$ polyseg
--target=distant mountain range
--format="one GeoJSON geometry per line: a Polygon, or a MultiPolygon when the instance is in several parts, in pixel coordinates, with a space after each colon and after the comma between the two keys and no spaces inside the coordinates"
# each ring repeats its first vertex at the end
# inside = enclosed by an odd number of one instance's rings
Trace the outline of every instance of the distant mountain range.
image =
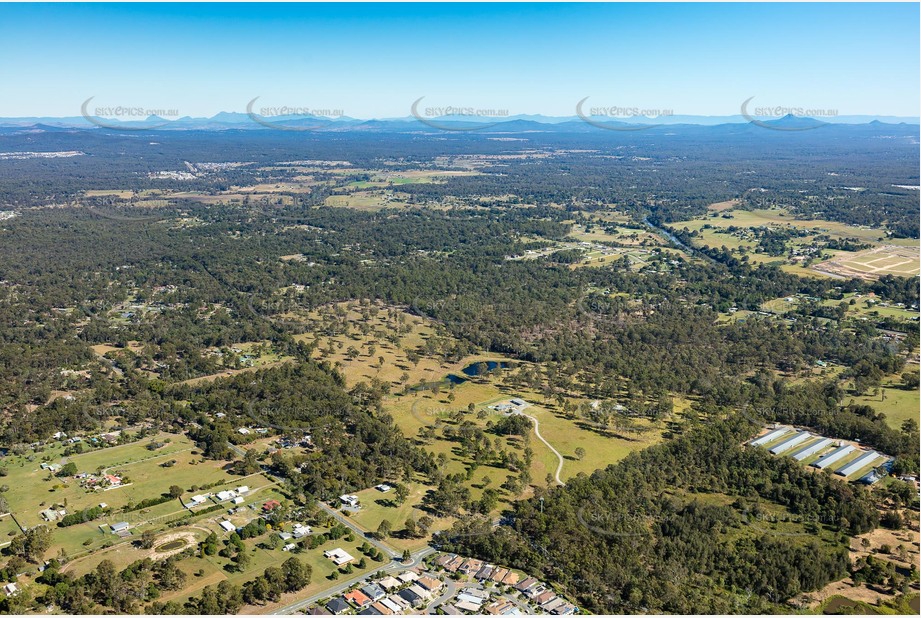
{"type": "Polygon", "coordinates": [[[142,121],[125,121],[103,118],[88,118],[81,116],[0,118],[0,128],[43,131],[64,129],[161,130],[259,130],[278,129],[294,131],[343,131],[396,132],[441,130],[448,131],[524,132],[532,131],[551,132],[577,132],[607,128],[624,131],[649,129],[653,126],[710,126],[756,124],[786,130],[803,130],[827,124],[848,125],[885,124],[921,125],[918,117],[854,115],[815,119],[790,115],[772,120],[750,119],[742,115],[716,116],[675,115],[656,118],[637,117],[626,120],[605,120],[595,116],[587,122],[578,116],[561,117],[537,115],[516,115],[489,119],[464,116],[445,116],[434,118],[417,118],[413,116],[366,120],[344,117],[288,116],[264,117],[235,112],[221,112],[209,118],[184,117],[175,119],[168,119],[152,116],[142,121]]]}

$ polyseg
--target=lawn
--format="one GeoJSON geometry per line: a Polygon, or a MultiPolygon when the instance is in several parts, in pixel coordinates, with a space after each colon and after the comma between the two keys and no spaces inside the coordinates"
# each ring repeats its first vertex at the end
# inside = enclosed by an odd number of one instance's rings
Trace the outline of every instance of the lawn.
{"type": "Polygon", "coordinates": [[[913,419],[920,424],[919,415],[919,407],[921,407],[921,400],[918,389],[910,390],[905,390],[897,386],[901,382],[901,377],[891,376],[882,383],[884,384],[877,396],[868,395],[854,398],[857,403],[870,405],[878,412],[886,414],[886,422],[894,428],[899,428],[904,420],[913,419]]]}
{"type": "MultiPolygon", "coordinates": [[[[432,488],[419,482],[408,483],[411,495],[401,504],[396,504],[395,491],[383,493],[372,487],[355,493],[361,502],[361,509],[348,517],[367,531],[375,532],[381,522],[386,519],[391,523],[394,531],[399,533],[407,520],[411,517],[417,520],[427,513],[421,507],[423,496],[432,488]]],[[[399,550],[408,549],[412,551],[426,546],[426,539],[407,539],[392,537],[385,540],[385,543],[399,550]]],[[[449,518],[434,518],[436,523],[432,528],[432,532],[448,528],[451,522],[449,518]]]]}
{"type": "MultiPolygon", "coordinates": [[[[247,480],[232,476],[222,469],[224,462],[202,460],[200,455],[193,455],[193,444],[184,436],[173,434],[158,434],[157,440],[171,439],[171,443],[153,452],[146,448],[149,438],[129,444],[95,450],[68,458],[78,465],[78,471],[95,472],[99,466],[121,474],[128,481],[125,485],[105,491],[91,491],[80,487],[77,479],[49,477],[49,472],[39,469],[38,456],[31,462],[25,457],[9,458],[7,482],[10,488],[6,496],[18,520],[26,527],[44,523],[40,516],[40,511],[53,505],[61,505],[70,514],[105,502],[109,507],[116,510],[130,503],[161,496],[174,484],[188,491],[193,487],[217,481],[226,481],[230,487],[246,483],[254,487],[272,482],[260,476],[247,480]],[[171,468],[162,468],[161,463],[176,460],[171,468]]],[[[125,513],[113,513],[94,521],[63,528],[51,524],[53,543],[49,554],[62,550],[73,556],[109,543],[118,543],[119,538],[99,528],[118,521],[128,521],[141,530],[148,527],[159,530],[168,522],[186,513],[179,500],[171,500],[154,506],[125,513]]],[[[62,446],[58,445],[38,455],[54,462],[61,461],[62,446]]]]}

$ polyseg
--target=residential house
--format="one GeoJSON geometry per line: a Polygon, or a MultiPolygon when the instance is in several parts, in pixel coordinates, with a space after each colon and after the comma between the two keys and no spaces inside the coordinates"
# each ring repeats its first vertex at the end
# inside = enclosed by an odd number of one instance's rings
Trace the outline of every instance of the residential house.
{"type": "Polygon", "coordinates": [[[202,495],[198,494],[200,495],[195,495],[191,497],[190,502],[186,503],[186,507],[189,508],[202,505],[207,501],[208,497],[206,495],[202,495]]]}
{"type": "Polygon", "coordinates": [[[405,571],[396,578],[405,584],[406,583],[414,582],[418,579],[418,575],[412,571],[405,571]]]}
{"type": "Polygon", "coordinates": [[[540,607],[545,611],[550,613],[566,604],[566,600],[559,597],[556,597],[550,601],[540,607]]]}
{"type": "Polygon", "coordinates": [[[421,576],[417,581],[418,585],[419,585],[431,593],[437,593],[445,585],[440,580],[427,576],[421,576]]]}
{"type": "Polygon", "coordinates": [[[501,583],[504,577],[508,574],[509,570],[505,568],[501,567],[497,567],[490,575],[489,579],[494,582],[501,583]]]}
{"type": "Polygon", "coordinates": [[[374,583],[370,583],[360,589],[364,594],[368,596],[371,600],[375,602],[379,601],[386,596],[385,592],[381,587],[374,583]]]}
{"type": "Polygon", "coordinates": [[[395,606],[399,608],[395,613],[400,613],[412,607],[412,604],[404,599],[397,593],[388,596],[386,600],[382,601],[389,607],[395,606]]]}
{"type": "Polygon", "coordinates": [[[572,615],[577,614],[579,610],[576,606],[568,602],[550,612],[555,615],[572,615]]]}
{"type": "Polygon", "coordinates": [[[477,559],[470,558],[465,561],[458,570],[462,573],[466,575],[470,574],[475,573],[480,570],[483,566],[483,562],[477,559]]]}
{"type": "Polygon", "coordinates": [[[432,595],[430,591],[426,590],[425,588],[418,584],[412,584],[408,589],[417,595],[424,600],[428,601],[432,599],[432,595]]]}
{"type": "Polygon", "coordinates": [[[407,602],[412,607],[416,607],[422,604],[425,599],[420,595],[414,591],[409,588],[406,588],[397,593],[396,597],[397,596],[407,602]]]}
{"type": "Polygon", "coordinates": [[[515,585],[516,590],[523,592],[539,583],[539,580],[533,577],[528,577],[515,585]]]}
{"type": "Polygon", "coordinates": [[[59,510],[51,508],[49,508],[39,512],[43,520],[49,522],[55,522],[58,518],[63,516],[59,510]]]}
{"type": "Polygon", "coordinates": [[[474,613],[480,614],[481,604],[476,603],[466,600],[459,600],[453,604],[459,610],[474,613]]]}
{"type": "Polygon", "coordinates": [[[465,561],[465,559],[459,556],[457,556],[448,562],[448,563],[445,567],[447,571],[454,573],[458,571],[465,561]]]}
{"type": "Polygon", "coordinates": [[[478,580],[487,580],[491,577],[493,570],[493,566],[486,565],[477,571],[474,576],[478,580]]]}
{"type": "Polygon", "coordinates": [[[491,603],[485,608],[485,612],[492,615],[505,615],[511,608],[515,607],[513,603],[506,599],[500,599],[491,603]]]}
{"type": "Polygon", "coordinates": [[[360,590],[353,590],[343,595],[343,598],[358,607],[362,608],[372,603],[372,599],[367,596],[360,590]]]}
{"type": "Polygon", "coordinates": [[[400,613],[405,609],[402,605],[395,602],[391,597],[381,599],[380,604],[384,606],[390,610],[394,614],[400,613]]]}
{"type": "Polygon", "coordinates": [[[507,575],[503,578],[502,583],[504,585],[511,586],[515,586],[519,582],[520,576],[516,573],[510,570],[507,575]]]}
{"type": "Polygon", "coordinates": [[[461,594],[467,597],[478,599],[482,603],[489,599],[490,593],[485,590],[471,587],[467,587],[462,590],[461,594]]]}
{"type": "Polygon", "coordinates": [[[351,606],[346,601],[339,597],[336,597],[328,602],[325,607],[331,615],[340,615],[350,610],[351,606]]]}
{"type": "Polygon", "coordinates": [[[371,606],[377,611],[379,615],[391,615],[395,612],[380,601],[374,602],[371,606]]]}
{"type": "Polygon", "coordinates": [[[353,495],[343,495],[339,497],[339,498],[343,505],[354,508],[357,508],[359,505],[359,500],[357,496],[353,495]]]}
{"type": "Polygon", "coordinates": [[[387,576],[378,581],[378,585],[388,591],[398,588],[403,584],[395,578],[391,576],[387,576]]]}
{"type": "Polygon", "coordinates": [[[340,548],[337,548],[325,551],[324,556],[334,562],[337,566],[341,566],[354,560],[352,556],[344,550],[340,548]]]}

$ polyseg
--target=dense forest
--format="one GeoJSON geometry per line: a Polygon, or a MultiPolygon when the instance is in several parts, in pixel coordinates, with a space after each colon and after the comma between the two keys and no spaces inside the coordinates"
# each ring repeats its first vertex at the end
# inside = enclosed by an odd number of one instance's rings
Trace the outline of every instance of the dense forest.
{"type": "Polygon", "coordinates": [[[738,446],[753,430],[748,421],[728,420],[700,428],[666,444],[645,449],[606,469],[575,479],[562,488],[554,488],[516,505],[513,524],[492,530],[488,520],[464,521],[438,537],[438,544],[448,550],[474,554],[488,560],[544,573],[578,598],[584,608],[593,613],[753,613],[779,611],[777,603],[847,575],[847,550],[840,533],[855,534],[873,529],[879,515],[862,490],[822,475],[812,474],[788,460],[774,458],[757,449],[738,446]],[[791,521],[806,522],[806,532],[786,533],[771,525],[771,505],[781,505],[791,521]]]}

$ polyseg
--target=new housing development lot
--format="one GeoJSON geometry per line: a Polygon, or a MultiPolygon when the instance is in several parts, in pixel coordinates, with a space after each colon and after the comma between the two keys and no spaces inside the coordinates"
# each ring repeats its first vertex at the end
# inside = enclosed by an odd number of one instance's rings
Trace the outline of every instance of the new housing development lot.
{"type": "Polygon", "coordinates": [[[790,456],[795,460],[818,470],[829,470],[849,481],[857,481],[867,484],[874,484],[887,474],[893,458],[875,451],[861,448],[858,443],[830,438],[815,434],[807,430],[786,426],[768,428],[757,437],[749,442],[750,446],[764,448],[774,456],[790,456]]]}
{"type": "Polygon", "coordinates": [[[431,555],[424,564],[387,575],[382,572],[359,580],[334,595],[320,600],[304,613],[315,615],[390,615],[413,614],[476,615],[571,615],[579,613],[579,608],[565,598],[557,594],[549,584],[512,569],[487,563],[481,560],[449,553],[431,555]]]}

